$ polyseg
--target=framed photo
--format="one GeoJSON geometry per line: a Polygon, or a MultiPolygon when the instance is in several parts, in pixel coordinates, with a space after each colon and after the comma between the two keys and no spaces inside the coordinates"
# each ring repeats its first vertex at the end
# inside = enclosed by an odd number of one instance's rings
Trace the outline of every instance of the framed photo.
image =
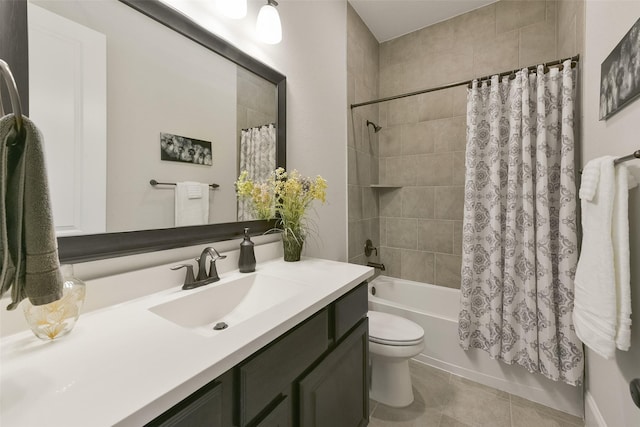
{"type": "Polygon", "coordinates": [[[212,143],[210,142],[167,133],[161,133],[160,138],[161,160],[173,161],[210,166],[212,165],[212,143]]]}
{"type": "Polygon", "coordinates": [[[613,50],[601,65],[600,104],[600,120],[607,119],[627,105],[640,94],[640,19],[638,19],[632,27],[613,50]]]}

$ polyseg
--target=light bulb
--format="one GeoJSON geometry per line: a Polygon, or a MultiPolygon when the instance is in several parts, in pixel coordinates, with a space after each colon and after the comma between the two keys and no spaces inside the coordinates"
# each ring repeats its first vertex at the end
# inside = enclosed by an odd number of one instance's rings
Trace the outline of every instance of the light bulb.
{"type": "Polygon", "coordinates": [[[282,30],[280,18],[277,10],[274,6],[278,4],[272,0],[268,0],[270,2],[262,7],[259,12],[256,25],[256,30],[259,38],[264,42],[270,44],[278,44],[282,39],[282,30]]]}
{"type": "Polygon", "coordinates": [[[223,15],[229,18],[234,19],[241,19],[245,17],[247,13],[247,0],[217,0],[217,6],[223,15]]]}

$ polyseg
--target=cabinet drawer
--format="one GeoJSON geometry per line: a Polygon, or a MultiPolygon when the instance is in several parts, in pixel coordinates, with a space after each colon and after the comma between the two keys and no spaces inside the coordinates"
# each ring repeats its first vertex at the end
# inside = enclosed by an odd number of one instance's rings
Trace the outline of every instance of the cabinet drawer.
{"type": "Polygon", "coordinates": [[[245,426],[286,388],[329,347],[329,321],[328,310],[324,309],[296,328],[271,344],[249,360],[240,366],[240,425],[245,426]]]}
{"type": "Polygon", "coordinates": [[[338,340],[343,336],[365,316],[368,310],[368,290],[367,283],[364,282],[340,299],[335,303],[335,339],[338,340]]]}

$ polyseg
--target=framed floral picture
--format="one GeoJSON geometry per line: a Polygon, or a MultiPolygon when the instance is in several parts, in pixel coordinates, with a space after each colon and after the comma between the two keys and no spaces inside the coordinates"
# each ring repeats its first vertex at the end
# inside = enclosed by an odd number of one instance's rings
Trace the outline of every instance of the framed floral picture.
{"type": "Polygon", "coordinates": [[[640,20],[639,18],[601,65],[600,104],[600,120],[607,119],[627,105],[640,94],[640,20]]]}
{"type": "Polygon", "coordinates": [[[210,142],[167,133],[160,133],[161,160],[173,161],[210,166],[212,165],[212,143],[210,142]]]}

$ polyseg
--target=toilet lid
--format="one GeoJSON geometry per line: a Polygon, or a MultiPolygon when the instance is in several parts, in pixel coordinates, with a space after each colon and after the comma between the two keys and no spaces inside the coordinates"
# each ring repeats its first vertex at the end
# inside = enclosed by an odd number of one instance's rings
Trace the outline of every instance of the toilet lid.
{"type": "Polygon", "coordinates": [[[391,345],[411,345],[419,343],[424,338],[424,330],[420,326],[413,322],[402,317],[382,312],[372,311],[368,311],[369,323],[369,339],[374,342],[391,345]]]}

